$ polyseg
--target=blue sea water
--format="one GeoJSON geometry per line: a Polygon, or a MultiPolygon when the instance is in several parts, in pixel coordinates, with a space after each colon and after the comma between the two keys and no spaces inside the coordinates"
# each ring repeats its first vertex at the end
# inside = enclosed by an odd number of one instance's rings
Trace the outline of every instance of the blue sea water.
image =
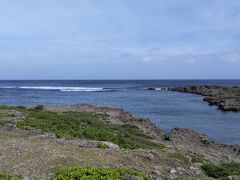
{"type": "Polygon", "coordinates": [[[209,138],[218,142],[230,144],[240,144],[240,113],[228,112],[219,111],[216,106],[210,106],[202,100],[204,98],[198,95],[160,90],[160,88],[195,85],[213,85],[236,86],[240,86],[240,80],[140,80],[111,80],[105,81],[101,80],[71,80],[54,81],[0,81],[0,105],[24,105],[29,106],[41,104],[51,105],[82,104],[80,103],[95,104],[105,106],[121,107],[132,113],[137,117],[144,117],[148,118],[159,127],[166,132],[170,132],[173,127],[190,128],[207,135],[209,138]],[[146,89],[153,86],[156,90],[154,92],[146,89]]]}

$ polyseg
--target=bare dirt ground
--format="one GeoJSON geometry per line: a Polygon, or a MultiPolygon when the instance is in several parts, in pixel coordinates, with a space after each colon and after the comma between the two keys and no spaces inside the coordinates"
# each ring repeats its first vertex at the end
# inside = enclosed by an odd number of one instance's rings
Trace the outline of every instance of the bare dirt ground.
{"type": "Polygon", "coordinates": [[[206,178],[198,166],[193,164],[187,159],[182,159],[181,155],[179,158],[174,153],[164,152],[165,151],[159,152],[152,150],[125,150],[110,148],[111,149],[88,148],[84,148],[58,141],[54,138],[47,136],[31,135],[26,131],[14,129],[0,132],[0,171],[22,175],[26,179],[51,179],[57,170],[65,167],[74,166],[96,166],[119,167],[131,167],[148,175],[154,179],[176,179],[182,177],[188,178],[193,177],[197,177],[201,179],[206,178]]]}

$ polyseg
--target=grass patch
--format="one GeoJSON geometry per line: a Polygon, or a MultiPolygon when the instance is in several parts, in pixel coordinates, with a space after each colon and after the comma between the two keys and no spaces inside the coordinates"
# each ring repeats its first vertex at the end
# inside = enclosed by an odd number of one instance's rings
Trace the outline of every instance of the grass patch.
{"type": "Polygon", "coordinates": [[[234,162],[230,162],[232,163],[224,163],[217,165],[211,163],[205,164],[202,167],[202,168],[209,177],[217,178],[221,178],[233,175],[240,175],[240,163],[234,162]]]}
{"type": "Polygon", "coordinates": [[[184,154],[178,153],[167,153],[167,156],[171,158],[173,158],[179,160],[184,163],[188,164],[190,162],[188,158],[188,156],[187,158],[184,154]]]}
{"type": "Polygon", "coordinates": [[[16,117],[16,115],[14,114],[4,113],[0,113],[0,119],[3,118],[12,117],[16,117]]]}
{"type": "Polygon", "coordinates": [[[0,180],[21,180],[22,178],[20,176],[8,174],[6,173],[0,173],[0,180]]]}
{"type": "Polygon", "coordinates": [[[106,149],[110,148],[109,147],[107,144],[101,143],[97,145],[97,148],[106,149]]]}
{"type": "Polygon", "coordinates": [[[8,121],[0,120],[0,126],[3,125],[10,123],[8,121]]]}
{"type": "Polygon", "coordinates": [[[130,175],[137,178],[138,177],[144,179],[142,180],[146,180],[150,179],[148,178],[141,173],[138,172],[134,170],[126,168],[115,168],[117,169],[103,168],[85,167],[83,168],[71,168],[60,170],[59,173],[58,171],[53,179],[54,180],[62,180],[73,179],[96,180],[100,180],[98,179],[105,180],[123,180],[125,175],[130,175]]]}
{"type": "Polygon", "coordinates": [[[203,156],[195,154],[191,156],[192,160],[191,158],[192,163],[204,163],[208,161],[206,160],[205,160],[203,156]]]}
{"type": "Polygon", "coordinates": [[[0,105],[0,109],[3,110],[7,110],[14,109],[12,107],[3,105],[0,105]]]}
{"type": "Polygon", "coordinates": [[[18,110],[28,115],[24,121],[18,122],[16,124],[18,128],[26,129],[28,130],[33,128],[36,129],[40,129],[46,132],[50,132],[54,133],[58,137],[62,137],[66,139],[84,139],[104,141],[108,141],[118,145],[122,148],[129,149],[143,148],[150,149],[162,149],[164,146],[158,143],[153,142],[151,137],[144,134],[140,129],[135,126],[127,124],[123,125],[119,125],[111,124],[106,121],[106,116],[94,113],[86,112],[70,112],[62,113],[50,112],[42,111],[40,107],[36,109],[29,109],[27,110],[21,109],[18,110]]]}

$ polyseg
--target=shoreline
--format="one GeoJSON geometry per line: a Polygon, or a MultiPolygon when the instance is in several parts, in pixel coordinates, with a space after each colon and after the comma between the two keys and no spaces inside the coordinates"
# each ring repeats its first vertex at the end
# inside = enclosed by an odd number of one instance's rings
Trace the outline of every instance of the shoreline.
{"type": "Polygon", "coordinates": [[[219,109],[223,111],[240,112],[240,87],[235,87],[237,86],[232,87],[216,86],[212,86],[193,86],[181,87],[169,88],[170,91],[175,91],[185,93],[191,93],[200,95],[204,97],[203,100],[204,101],[209,102],[207,103],[211,106],[214,105],[218,106],[219,109]]]}
{"type": "MultiPolygon", "coordinates": [[[[44,110],[48,111],[61,112],[70,112],[68,111],[75,112],[98,112],[106,114],[110,117],[111,121],[111,123],[118,124],[124,124],[124,123],[136,125],[138,128],[142,129],[145,133],[150,134],[155,137],[161,139],[159,140],[164,140],[170,136],[174,130],[178,129],[195,132],[197,134],[207,137],[207,135],[205,135],[197,131],[187,128],[176,127],[172,128],[170,132],[167,133],[162,130],[161,127],[157,127],[149,118],[135,117],[131,112],[127,111],[122,108],[117,108],[108,106],[104,106],[88,104],[74,104],[72,105],[64,105],[48,106],[44,106],[44,110]]],[[[240,144],[226,144],[218,142],[216,142],[213,140],[209,140],[209,142],[218,143],[218,144],[234,146],[235,145],[239,145],[240,147],[240,144]]]]}
{"type": "MultiPolygon", "coordinates": [[[[209,141],[207,136],[198,133],[189,129],[174,128],[168,136],[148,119],[134,118],[132,114],[120,108],[105,107],[83,104],[79,105],[61,106],[38,106],[30,108],[20,107],[1,107],[1,113],[7,115],[5,119],[7,123],[0,124],[0,150],[7,155],[4,162],[0,164],[0,171],[6,169],[8,173],[13,169],[3,163],[6,161],[16,163],[16,160],[11,161],[13,154],[21,152],[26,152],[26,159],[21,164],[31,161],[35,164],[44,163],[28,155],[34,151],[39,155],[48,159],[58,158],[58,154],[51,154],[57,150],[61,152],[64,156],[71,158],[69,160],[65,160],[60,167],[63,167],[67,161],[70,165],[82,165],[78,158],[73,161],[73,157],[79,156],[79,151],[83,154],[89,153],[84,162],[96,166],[119,167],[130,167],[146,174],[151,179],[174,179],[194,177],[202,179],[207,179],[205,173],[201,170],[201,166],[206,163],[213,163],[217,164],[222,163],[240,162],[240,145],[229,145],[217,143],[213,141],[209,141]],[[137,133],[136,141],[140,141],[144,140],[142,145],[148,144],[145,148],[126,149],[119,144],[116,144],[111,138],[104,141],[99,141],[99,139],[77,138],[69,139],[55,134],[51,130],[45,131],[40,128],[30,128],[31,124],[38,121],[48,122],[51,118],[47,121],[43,120],[48,118],[49,115],[57,121],[63,117],[68,118],[73,117],[80,118],[84,116],[83,120],[90,115],[95,118],[100,118],[96,121],[103,121],[106,127],[106,133],[111,131],[110,127],[118,128],[121,127],[132,128],[130,134],[137,133]],[[38,118],[38,120],[33,122],[32,118],[38,118]],[[35,147],[44,148],[40,151],[35,147]],[[35,115],[29,119],[29,114],[35,115]],[[118,159],[117,163],[111,159],[118,159]],[[26,126],[20,126],[26,122],[26,126]],[[96,161],[94,153],[98,157],[96,161]],[[48,150],[50,145],[52,150],[48,150]],[[70,151],[72,155],[67,155],[70,151]]],[[[29,171],[29,166],[23,167],[20,164],[20,169],[14,169],[15,173],[28,177],[39,176],[40,172],[42,176],[52,177],[52,170],[45,164],[46,169],[39,171],[38,169],[29,171]]],[[[40,127],[46,128],[40,122],[40,127]]],[[[55,168],[55,159],[52,164],[55,168]]],[[[130,137],[126,136],[127,142],[130,137]]],[[[35,165],[41,167],[44,165],[35,165]]],[[[67,124],[71,122],[66,121],[67,124]]]]}
{"type": "MultiPolygon", "coordinates": [[[[212,139],[209,139],[207,135],[196,130],[189,128],[174,127],[168,132],[166,132],[159,127],[156,126],[151,120],[151,119],[144,117],[145,118],[135,116],[130,112],[123,109],[124,108],[119,108],[108,106],[104,106],[92,104],[74,104],[72,105],[48,105],[26,106],[16,106],[0,105],[0,113],[2,112],[1,107],[7,107],[14,108],[23,107],[29,109],[40,106],[42,106],[42,107],[44,111],[57,112],[87,112],[104,114],[108,116],[111,123],[114,124],[121,125],[126,124],[130,124],[136,126],[144,132],[144,133],[149,135],[161,142],[165,142],[170,141],[170,137],[172,136],[174,131],[191,132],[201,137],[203,137],[203,142],[207,144],[211,143],[226,146],[239,146],[240,148],[240,144],[227,144],[216,141],[212,139]]],[[[20,114],[16,111],[17,112],[13,112],[17,114],[17,117],[9,118],[15,120],[26,118],[25,117],[25,116],[21,114],[20,114]]],[[[8,111],[11,113],[12,111],[8,111]]],[[[177,90],[172,90],[175,91],[177,90]]],[[[193,93],[196,94],[198,93],[193,93]]]]}
{"type": "MultiPolygon", "coordinates": [[[[170,137],[173,137],[175,132],[180,131],[185,133],[186,132],[191,134],[192,133],[200,137],[201,141],[206,144],[216,144],[220,145],[233,147],[234,146],[239,146],[240,148],[240,144],[227,144],[215,141],[208,138],[208,136],[197,131],[187,128],[176,127],[172,128],[170,132],[167,133],[162,130],[161,127],[157,127],[150,119],[146,118],[137,117],[133,116],[131,112],[127,111],[122,108],[111,107],[109,106],[104,106],[89,104],[75,104],[71,105],[47,105],[29,106],[28,108],[30,109],[35,107],[42,106],[43,110],[43,111],[58,112],[56,113],[63,112],[85,112],[98,113],[103,114],[108,116],[108,120],[109,120],[111,124],[123,125],[124,124],[130,124],[136,126],[140,129],[146,134],[151,136],[156,140],[160,142],[166,142],[171,141],[170,137]]],[[[18,106],[5,106],[8,107],[20,107],[18,106]]],[[[20,115],[20,118],[24,118],[24,116],[20,115]]],[[[13,119],[18,119],[18,117],[14,117],[13,119]]]]}
{"type": "MultiPolygon", "coordinates": [[[[208,152],[209,148],[213,148],[217,152],[221,152],[224,148],[230,150],[230,155],[232,150],[236,157],[240,158],[240,144],[226,144],[213,141],[209,139],[207,135],[198,132],[191,129],[175,127],[176,128],[171,129],[170,133],[165,133],[161,128],[156,126],[150,119],[146,118],[141,118],[135,117],[129,112],[121,108],[106,107],[94,105],[84,104],[76,104],[72,105],[52,106],[44,106],[44,110],[48,111],[61,112],[96,112],[106,114],[109,118],[110,122],[114,124],[130,124],[136,126],[146,134],[151,136],[158,142],[168,146],[172,148],[179,147],[184,151],[189,151],[189,148],[192,148],[191,151],[196,151],[196,153],[199,153],[198,149],[204,152],[205,156],[208,152]]],[[[216,162],[220,159],[224,160],[227,157],[227,160],[231,155],[230,156],[222,157],[215,158],[216,162]]]]}
{"type": "Polygon", "coordinates": [[[219,142],[213,140],[208,138],[208,136],[204,134],[190,128],[173,127],[169,132],[166,132],[159,127],[156,126],[149,118],[145,118],[133,116],[132,112],[127,111],[122,108],[117,108],[108,106],[104,106],[88,104],[75,104],[71,105],[56,105],[50,106],[48,105],[44,106],[44,110],[48,111],[61,112],[70,112],[68,111],[75,112],[98,112],[106,114],[110,117],[111,121],[111,123],[118,124],[124,124],[124,123],[136,125],[139,128],[143,130],[146,134],[150,134],[155,138],[160,139],[158,140],[163,141],[167,139],[171,136],[173,131],[177,129],[182,130],[191,131],[201,136],[205,136],[208,140],[210,142],[211,142],[224,145],[234,146],[236,145],[240,146],[240,144],[227,144],[219,142]]]}

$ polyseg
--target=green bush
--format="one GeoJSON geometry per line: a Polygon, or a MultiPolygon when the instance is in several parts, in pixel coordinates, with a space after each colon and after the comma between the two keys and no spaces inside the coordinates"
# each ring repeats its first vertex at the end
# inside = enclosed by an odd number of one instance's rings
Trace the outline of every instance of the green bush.
{"type": "Polygon", "coordinates": [[[16,117],[16,115],[14,114],[4,113],[0,113],[0,118],[14,117],[16,117]]]}
{"type": "Polygon", "coordinates": [[[44,107],[43,105],[37,105],[38,106],[34,107],[34,110],[41,111],[45,108],[44,107]]]}
{"type": "Polygon", "coordinates": [[[3,105],[1,105],[0,108],[2,110],[7,110],[12,109],[12,107],[3,105]]]}
{"type": "Polygon", "coordinates": [[[9,122],[1,120],[0,121],[0,126],[3,125],[7,124],[9,122]]]}
{"type": "Polygon", "coordinates": [[[123,180],[124,178],[124,176],[129,175],[135,177],[140,177],[144,180],[148,180],[150,178],[148,178],[142,174],[134,170],[126,168],[118,168],[114,169],[106,168],[99,168],[89,167],[79,168],[75,167],[77,168],[71,168],[60,170],[59,173],[58,171],[53,179],[54,180],[99,180],[123,180]]]}
{"type": "Polygon", "coordinates": [[[140,129],[135,126],[126,124],[122,125],[111,124],[106,121],[106,117],[103,115],[99,115],[94,113],[86,112],[73,112],[61,113],[42,111],[32,109],[28,110],[21,110],[24,114],[28,114],[25,120],[17,123],[16,124],[18,128],[27,129],[35,128],[36,129],[40,129],[46,132],[50,132],[54,133],[58,138],[62,137],[66,139],[84,139],[104,141],[108,141],[118,145],[122,148],[129,149],[143,148],[150,149],[160,149],[164,147],[164,146],[158,143],[153,142],[151,137],[144,134],[140,129]]]}
{"type": "Polygon", "coordinates": [[[28,108],[24,107],[26,106],[16,106],[17,109],[23,109],[23,110],[28,108]]]}
{"type": "Polygon", "coordinates": [[[8,173],[0,173],[0,180],[21,180],[22,178],[20,176],[7,174],[8,173]]]}
{"type": "Polygon", "coordinates": [[[202,168],[208,176],[215,178],[221,178],[233,175],[240,175],[240,163],[234,162],[230,162],[232,163],[224,163],[217,165],[211,163],[205,164],[202,167],[202,168]]]}

